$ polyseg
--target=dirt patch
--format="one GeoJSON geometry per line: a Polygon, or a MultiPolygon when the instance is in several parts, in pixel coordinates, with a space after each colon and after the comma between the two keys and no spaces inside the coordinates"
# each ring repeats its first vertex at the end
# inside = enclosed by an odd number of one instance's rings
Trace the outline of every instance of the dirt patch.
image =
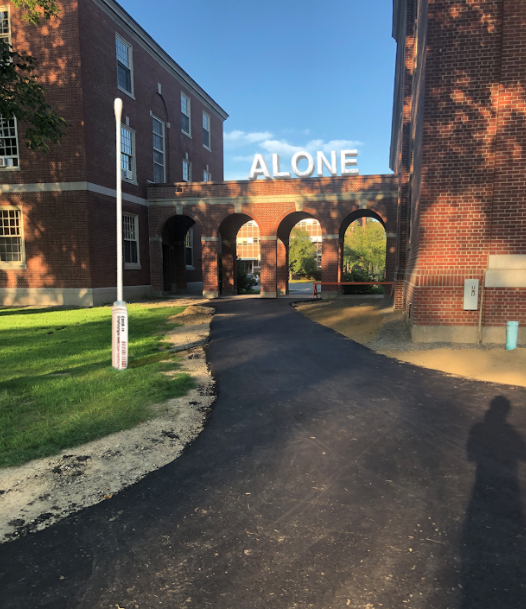
{"type": "Polygon", "coordinates": [[[120,432],[66,451],[54,457],[36,460],[18,467],[6,468],[0,471],[0,543],[15,539],[28,533],[42,529],[83,508],[111,498],[120,490],[136,482],[149,473],[175,460],[202,430],[216,396],[215,385],[208,367],[203,346],[208,340],[213,309],[205,306],[192,306],[192,301],[178,300],[173,302],[163,301],[159,306],[190,306],[171,320],[185,324],[170,331],[165,338],[171,343],[170,351],[180,352],[181,370],[193,376],[196,387],[185,396],[154,406],[159,416],[132,429],[120,432]]]}
{"type": "Polygon", "coordinates": [[[512,351],[506,351],[502,346],[490,345],[465,345],[453,343],[412,343],[400,311],[395,311],[387,299],[353,301],[349,299],[299,304],[295,307],[312,320],[336,330],[345,336],[378,352],[402,361],[454,375],[488,382],[526,386],[526,348],[518,348],[512,351]]]}
{"type": "Polygon", "coordinates": [[[329,327],[361,344],[366,344],[373,340],[384,323],[384,319],[374,304],[362,303],[356,306],[341,305],[339,300],[334,301],[328,301],[312,304],[300,304],[295,307],[312,320],[329,327]]]}

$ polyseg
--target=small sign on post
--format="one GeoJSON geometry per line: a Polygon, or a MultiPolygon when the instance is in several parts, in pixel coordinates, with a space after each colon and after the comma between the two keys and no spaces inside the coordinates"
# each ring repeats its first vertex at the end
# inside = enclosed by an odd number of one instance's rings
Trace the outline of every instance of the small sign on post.
{"type": "Polygon", "coordinates": [[[117,299],[112,309],[112,363],[113,367],[119,370],[123,370],[127,368],[128,362],[128,313],[126,304],[123,300],[123,278],[122,274],[123,266],[122,248],[123,250],[122,229],[122,188],[121,173],[122,169],[121,164],[121,121],[123,104],[121,98],[116,98],[114,105],[116,124],[116,155],[117,159],[116,166],[117,181],[116,196],[117,220],[117,299]]]}
{"type": "Polygon", "coordinates": [[[112,311],[112,334],[113,338],[112,345],[112,364],[115,369],[122,370],[127,368],[128,358],[128,312],[125,303],[120,304],[115,301],[112,311]]]}

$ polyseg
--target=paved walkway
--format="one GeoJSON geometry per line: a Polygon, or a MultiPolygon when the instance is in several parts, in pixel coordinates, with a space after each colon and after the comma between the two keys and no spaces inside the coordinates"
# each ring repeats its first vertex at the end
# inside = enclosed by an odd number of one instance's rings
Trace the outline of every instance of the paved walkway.
{"type": "Polygon", "coordinates": [[[208,427],[184,456],[113,498],[43,531],[0,547],[0,604],[3,609],[68,608],[274,609],[407,608],[513,609],[526,606],[526,533],[521,506],[521,488],[526,486],[523,472],[526,449],[520,434],[526,434],[525,389],[462,380],[386,359],[302,317],[285,300],[218,301],[209,355],[221,391],[208,427]]]}

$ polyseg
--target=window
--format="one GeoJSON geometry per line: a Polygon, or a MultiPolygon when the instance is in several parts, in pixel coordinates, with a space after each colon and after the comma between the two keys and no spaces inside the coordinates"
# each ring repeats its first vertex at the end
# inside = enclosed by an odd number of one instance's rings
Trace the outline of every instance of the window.
{"type": "Polygon", "coordinates": [[[121,90],[127,93],[131,96],[133,96],[132,61],[132,47],[120,37],[116,35],[116,51],[117,65],[118,87],[121,90]]]}
{"type": "Polygon", "coordinates": [[[166,179],[165,176],[165,155],[164,132],[164,122],[152,116],[153,124],[153,151],[154,173],[154,183],[164,183],[166,179]]]}
{"type": "Polygon", "coordinates": [[[124,253],[124,257],[125,267],[130,268],[140,268],[139,263],[138,231],[138,218],[136,215],[126,214],[123,213],[123,231],[124,253]]]}
{"type": "Polygon", "coordinates": [[[191,169],[191,164],[188,159],[183,159],[183,181],[189,182],[192,180],[191,169]]]}
{"type": "Polygon", "coordinates": [[[135,136],[134,131],[125,125],[121,125],[121,156],[122,178],[131,181],[135,180],[135,136]]]}
{"type": "Polygon", "coordinates": [[[8,7],[0,7],[0,37],[6,44],[11,44],[10,16],[8,7]]]}
{"type": "Polygon", "coordinates": [[[187,268],[194,268],[193,255],[193,228],[190,228],[186,234],[185,243],[185,254],[186,264],[187,268]]]}
{"type": "Polygon", "coordinates": [[[0,168],[11,168],[19,166],[16,119],[14,117],[10,119],[5,119],[0,115],[0,168]]]}
{"type": "Polygon", "coordinates": [[[190,98],[183,93],[181,93],[181,126],[182,132],[191,137],[191,130],[190,119],[191,115],[190,98]]]}
{"type": "Polygon", "coordinates": [[[203,175],[203,181],[206,182],[210,182],[212,181],[211,172],[207,170],[204,170],[203,175]]]}
{"type": "Polygon", "coordinates": [[[19,209],[9,208],[4,208],[0,207],[0,263],[17,263],[21,266],[24,261],[24,257],[21,222],[22,222],[22,214],[19,209]]]}
{"type": "Polygon", "coordinates": [[[208,149],[211,150],[210,133],[210,116],[203,112],[203,146],[208,149]]]}

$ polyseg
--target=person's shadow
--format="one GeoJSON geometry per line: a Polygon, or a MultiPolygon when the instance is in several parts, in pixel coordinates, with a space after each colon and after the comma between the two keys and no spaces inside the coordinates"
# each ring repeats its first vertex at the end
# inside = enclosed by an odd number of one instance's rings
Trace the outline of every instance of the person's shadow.
{"type": "Polygon", "coordinates": [[[461,542],[462,580],[462,609],[505,609],[526,608],[526,529],[522,510],[518,474],[518,462],[526,460],[526,445],[520,435],[506,420],[511,404],[506,398],[499,396],[492,400],[483,422],[477,423],[471,429],[467,444],[468,459],[476,463],[476,477],[472,495],[466,514],[461,542]]]}

